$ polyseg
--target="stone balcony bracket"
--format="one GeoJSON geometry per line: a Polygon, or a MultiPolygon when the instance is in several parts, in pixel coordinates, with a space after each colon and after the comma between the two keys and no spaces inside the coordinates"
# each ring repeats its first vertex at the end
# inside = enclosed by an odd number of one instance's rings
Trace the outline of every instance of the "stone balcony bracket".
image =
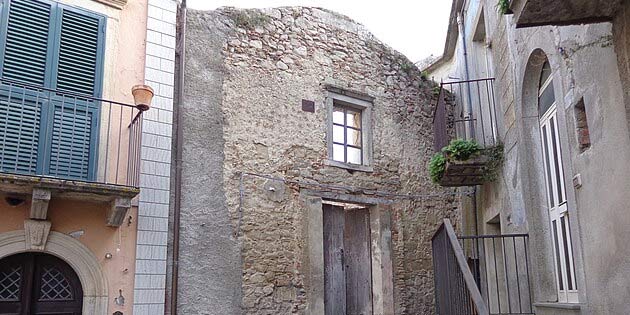
{"type": "Polygon", "coordinates": [[[139,193],[139,188],[127,186],[75,181],[55,178],[0,173],[0,191],[8,195],[17,195],[30,196],[31,202],[29,221],[46,221],[50,200],[63,199],[85,201],[96,206],[100,204],[107,204],[108,208],[105,222],[106,226],[119,227],[122,223],[132,205],[132,201],[139,193]]]}

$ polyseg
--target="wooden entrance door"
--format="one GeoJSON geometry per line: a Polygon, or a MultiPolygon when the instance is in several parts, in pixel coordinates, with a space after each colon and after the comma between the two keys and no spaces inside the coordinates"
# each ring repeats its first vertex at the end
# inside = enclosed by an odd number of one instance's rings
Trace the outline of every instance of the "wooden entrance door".
{"type": "Polygon", "coordinates": [[[0,314],[20,314],[80,315],[82,310],[82,303],[83,291],[78,276],[67,263],[51,255],[38,253],[23,253],[0,260],[0,314]]]}
{"type": "Polygon", "coordinates": [[[344,210],[341,206],[324,205],[323,210],[324,245],[325,315],[372,315],[371,247],[369,221],[369,211],[365,209],[344,210]]]}

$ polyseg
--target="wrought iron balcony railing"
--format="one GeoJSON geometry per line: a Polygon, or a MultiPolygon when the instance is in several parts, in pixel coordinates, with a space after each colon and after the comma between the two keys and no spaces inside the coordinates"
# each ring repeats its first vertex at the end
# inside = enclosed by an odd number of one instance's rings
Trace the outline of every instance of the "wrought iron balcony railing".
{"type": "Polygon", "coordinates": [[[438,102],[434,114],[433,122],[434,132],[434,149],[438,152],[449,143],[453,134],[449,129],[454,128],[454,137],[468,140],[473,139],[485,148],[496,146],[498,142],[497,115],[494,91],[494,78],[448,82],[441,82],[438,102]],[[447,108],[448,104],[454,104],[453,108],[447,108]]]}
{"type": "Polygon", "coordinates": [[[55,178],[65,180],[137,187],[138,183],[142,122],[142,112],[136,106],[69,92],[50,89],[6,79],[0,79],[0,173],[55,178]]]}

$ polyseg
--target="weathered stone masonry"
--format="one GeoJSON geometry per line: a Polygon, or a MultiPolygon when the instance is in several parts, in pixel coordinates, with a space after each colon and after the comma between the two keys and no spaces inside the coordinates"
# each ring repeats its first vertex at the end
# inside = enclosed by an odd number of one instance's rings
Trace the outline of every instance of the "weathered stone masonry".
{"type": "Polygon", "coordinates": [[[360,25],[343,16],[321,9],[296,7],[264,10],[238,10],[226,8],[208,12],[189,11],[187,20],[184,101],[181,105],[183,138],[182,200],[179,308],[181,314],[306,314],[314,304],[309,295],[309,274],[315,267],[308,264],[308,210],[302,197],[310,191],[338,193],[364,198],[376,198],[390,203],[395,314],[433,314],[433,287],[430,239],[441,219],[448,216],[458,225],[455,197],[419,198],[423,195],[444,192],[431,183],[425,170],[432,153],[433,85],[423,79],[409,60],[377,40],[360,25]],[[327,166],[326,119],[326,89],[329,85],[372,97],[373,172],[360,172],[327,166]],[[315,101],[315,113],[301,111],[302,99],[315,101]],[[290,183],[247,175],[243,172],[274,176],[290,183]],[[349,187],[340,189],[316,185],[332,185],[349,187]]]}

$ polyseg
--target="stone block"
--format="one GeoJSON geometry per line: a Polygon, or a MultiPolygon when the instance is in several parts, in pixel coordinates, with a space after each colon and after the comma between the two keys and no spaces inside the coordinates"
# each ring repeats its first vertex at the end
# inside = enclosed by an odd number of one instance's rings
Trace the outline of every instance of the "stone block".
{"type": "Polygon", "coordinates": [[[44,250],[47,240],[49,234],[51,229],[51,221],[29,220],[25,220],[24,224],[26,243],[26,250],[44,250]]]}
{"type": "Polygon", "coordinates": [[[34,188],[32,195],[32,201],[30,214],[30,218],[33,219],[45,220],[47,216],[48,205],[51,198],[51,191],[46,189],[34,188]]]}
{"type": "Polygon", "coordinates": [[[107,226],[119,227],[123,222],[128,211],[131,206],[131,198],[124,198],[118,197],[111,202],[110,207],[108,211],[107,218],[107,226]]]}

